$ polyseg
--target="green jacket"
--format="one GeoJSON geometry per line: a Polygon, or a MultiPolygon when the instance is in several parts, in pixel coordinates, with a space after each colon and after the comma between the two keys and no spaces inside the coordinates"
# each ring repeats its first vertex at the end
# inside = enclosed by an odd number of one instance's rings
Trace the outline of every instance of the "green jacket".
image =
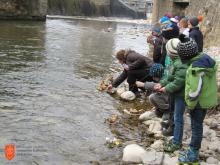
{"type": "Polygon", "coordinates": [[[168,76],[164,79],[160,81],[160,84],[165,87],[166,91],[169,93],[174,95],[175,96],[179,96],[184,97],[185,78],[187,67],[187,65],[182,63],[179,57],[175,57],[173,61],[172,69],[168,76]]]}
{"type": "Polygon", "coordinates": [[[198,106],[203,109],[207,109],[217,105],[218,101],[217,100],[217,86],[216,75],[217,65],[215,61],[210,57],[204,53],[200,53],[199,55],[191,59],[189,63],[190,64],[188,69],[187,70],[186,77],[185,98],[186,104],[189,109],[193,109],[197,106],[198,106]]]}

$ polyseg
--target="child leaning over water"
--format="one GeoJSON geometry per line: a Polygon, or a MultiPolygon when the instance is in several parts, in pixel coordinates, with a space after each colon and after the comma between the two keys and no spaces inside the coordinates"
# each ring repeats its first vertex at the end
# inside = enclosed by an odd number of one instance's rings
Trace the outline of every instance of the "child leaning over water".
{"type": "Polygon", "coordinates": [[[151,91],[152,92],[149,96],[149,100],[154,107],[155,107],[155,111],[151,112],[154,113],[155,113],[156,116],[161,117],[164,113],[163,119],[166,120],[165,118],[165,114],[169,111],[168,96],[166,93],[157,92],[154,90],[154,86],[162,79],[164,72],[164,68],[162,64],[154,63],[150,69],[150,76],[152,77],[153,81],[154,82],[145,82],[145,83],[138,81],[136,81],[136,85],[141,88],[142,87],[146,89],[147,91],[151,91]]]}

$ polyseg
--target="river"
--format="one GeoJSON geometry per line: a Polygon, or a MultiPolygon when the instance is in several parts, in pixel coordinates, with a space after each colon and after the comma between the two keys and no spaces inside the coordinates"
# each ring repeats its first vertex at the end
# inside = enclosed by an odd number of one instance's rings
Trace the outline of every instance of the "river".
{"type": "MultiPolygon", "coordinates": [[[[80,20],[48,19],[46,22],[4,21],[0,21],[0,131],[1,135],[0,142],[0,164],[31,165],[29,164],[50,165],[88,164],[92,161],[116,162],[120,159],[122,148],[118,148],[110,149],[104,145],[106,137],[114,137],[114,132],[104,120],[114,114],[122,115],[119,107],[124,103],[104,92],[99,92],[96,88],[99,82],[104,75],[109,72],[109,68],[115,65],[114,53],[122,48],[130,48],[147,55],[148,47],[146,43],[146,38],[143,33],[147,26],[130,23],[102,21],[80,20]],[[15,158],[9,162],[5,157],[4,153],[6,144],[11,144],[15,145],[15,158]]],[[[138,126],[135,131],[129,130],[122,126],[121,129],[124,139],[133,140],[139,136],[138,126]]]]}

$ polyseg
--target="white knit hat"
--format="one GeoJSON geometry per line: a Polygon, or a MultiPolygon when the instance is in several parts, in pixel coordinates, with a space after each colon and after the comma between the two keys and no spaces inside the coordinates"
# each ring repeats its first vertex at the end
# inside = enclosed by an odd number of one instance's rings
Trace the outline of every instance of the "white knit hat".
{"type": "Polygon", "coordinates": [[[174,39],[170,39],[167,43],[166,46],[167,54],[170,56],[178,56],[177,49],[177,47],[180,42],[181,41],[177,38],[172,38],[174,39]]]}

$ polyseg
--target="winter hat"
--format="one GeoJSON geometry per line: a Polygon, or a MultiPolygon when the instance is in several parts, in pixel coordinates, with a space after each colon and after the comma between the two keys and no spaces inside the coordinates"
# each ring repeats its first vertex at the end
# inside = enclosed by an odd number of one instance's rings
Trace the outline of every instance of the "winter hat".
{"type": "Polygon", "coordinates": [[[195,27],[196,26],[199,24],[199,19],[196,17],[194,17],[189,20],[189,21],[191,25],[195,27]]]}
{"type": "Polygon", "coordinates": [[[163,15],[169,18],[173,17],[172,16],[172,14],[168,12],[163,15]]]}
{"type": "Polygon", "coordinates": [[[200,15],[197,17],[199,22],[201,22],[203,20],[203,16],[200,15]]]}
{"type": "Polygon", "coordinates": [[[164,23],[170,20],[171,19],[165,16],[163,16],[159,21],[159,23],[163,24],[164,23]]]}
{"type": "Polygon", "coordinates": [[[177,47],[180,42],[181,41],[177,38],[172,38],[174,39],[170,39],[167,43],[166,46],[167,54],[170,56],[178,56],[177,49],[177,47]]]}
{"type": "Polygon", "coordinates": [[[180,22],[177,20],[179,19],[174,18],[171,18],[170,21],[176,23],[180,22]]]}
{"type": "Polygon", "coordinates": [[[180,56],[181,60],[188,60],[196,56],[198,52],[198,47],[195,41],[191,38],[185,37],[184,33],[183,35],[182,33],[179,37],[180,42],[177,47],[177,51],[179,56],[180,56]]]}
{"type": "Polygon", "coordinates": [[[156,63],[152,65],[150,69],[149,74],[150,76],[155,77],[161,78],[162,77],[164,72],[164,68],[162,64],[156,63]]]}

